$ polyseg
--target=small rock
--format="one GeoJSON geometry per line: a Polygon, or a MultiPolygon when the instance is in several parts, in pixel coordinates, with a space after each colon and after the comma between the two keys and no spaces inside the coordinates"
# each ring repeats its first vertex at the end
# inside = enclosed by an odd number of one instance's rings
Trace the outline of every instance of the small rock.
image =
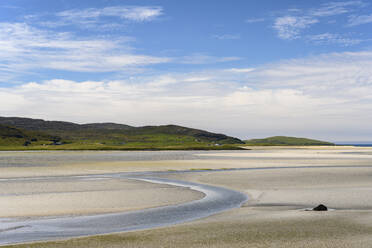
{"type": "Polygon", "coordinates": [[[312,209],[314,210],[312,211],[327,211],[328,209],[325,205],[321,204],[316,207],[312,209]]]}

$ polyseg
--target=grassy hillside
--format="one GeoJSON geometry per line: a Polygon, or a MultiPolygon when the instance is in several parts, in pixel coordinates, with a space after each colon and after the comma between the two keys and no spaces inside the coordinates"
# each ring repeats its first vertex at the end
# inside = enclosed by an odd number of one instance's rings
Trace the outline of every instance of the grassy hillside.
{"type": "Polygon", "coordinates": [[[245,143],[249,145],[263,145],[267,146],[272,145],[279,145],[298,146],[302,146],[323,145],[334,145],[333,143],[322,141],[312,139],[302,138],[293,137],[281,136],[273,136],[275,137],[271,137],[260,139],[256,139],[246,140],[245,143]]]}
{"type": "Polygon", "coordinates": [[[8,126],[2,125],[0,125],[0,146],[27,146],[33,143],[34,144],[42,145],[43,144],[52,144],[59,141],[60,139],[59,137],[50,135],[44,133],[33,131],[28,131],[8,126]]]}
{"type": "MultiPolygon", "coordinates": [[[[36,133],[45,135],[44,140],[60,138],[53,146],[50,141],[42,143],[38,142],[32,142],[26,149],[122,149],[127,150],[150,149],[237,149],[236,144],[244,144],[244,142],[236,138],[220,134],[174,125],[154,126],[134,127],[122,124],[110,123],[76,124],[76,123],[56,121],[46,121],[38,119],[11,117],[0,117],[0,125],[6,125],[11,126],[23,132],[36,133]]],[[[21,144],[21,140],[18,142],[11,142],[0,137],[0,145],[4,146],[8,149],[15,144],[21,144]]],[[[23,140],[30,140],[28,136],[23,140]]]]}
{"type": "Polygon", "coordinates": [[[79,130],[98,130],[96,129],[105,130],[126,130],[134,128],[130,126],[122,124],[110,123],[104,123],[78,124],[70,122],[56,121],[46,121],[41,119],[37,119],[16,117],[0,117],[0,124],[4,125],[11,126],[26,130],[38,131],[49,132],[61,132],[61,133],[70,131],[75,132],[79,130]]]}

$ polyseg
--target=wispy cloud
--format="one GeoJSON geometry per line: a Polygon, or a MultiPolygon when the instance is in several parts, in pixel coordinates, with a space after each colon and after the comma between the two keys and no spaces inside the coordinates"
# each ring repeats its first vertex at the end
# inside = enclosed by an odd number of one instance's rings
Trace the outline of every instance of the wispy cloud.
{"type": "Polygon", "coordinates": [[[56,16],[60,17],[67,22],[76,23],[88,23],[95,22],[101,17],[117,17],[119,18],[137,22],[150,21],[163,14],[163,8],[158,6],[114,6],[112,7],[107,7],[100,9],[94,8],[84,9],[80,10],[80,9],[69,10],[57,13],[56,16]]]}
{"type": "Polygon", "coordinates": [[[242,59],[238,57],[219,57],[202,54],[192,54],[194,55],[185,56],[178,59],[179,63],[190,64],[209,64],[225,62],[236,61],[242,59]]]}
{"type": "Polygon", "coordinates": [[[131,39],[123,37],[116,39],[79,38],[69,33],[61,33],[45,30],[41,30],[24,23],[0,23],[0,43],[2,48],[0,51],[0,74],[12,72],[16,75],[42,69],[50,69],[70,71],[89,72],[107,72],[118,71],[126,68],[169,62],[171,59],[164,57],[157,57],[131,53],[132,49],[128,43],[131,39]]]}
{"type": "Polygon", "coordinates": [[[224,70],[228,72],[239,73],[247,73],[251,72],[255,70],[255,68],[232,68],[224,70]]]}
{"type": "Polygon", "coordinates": [[[255,23],[264,22],[265,20],[265,18],[253,18],[245,20],[246,23],[255,23]]]}
{"type": "Polygon", "coordinates": [[[354,1],[347,1],[331,2],[323,4],[321,8],[314,9],[310,11],[310,15],[315,16],[321,17],[338,15],[348,13],[353,11],[355,7],[361,7],[366,5],[363,1],[356,0],[354,1]]]}
{"type": "Polygon", "coordinates": [[[238,34],[224,34],[220,35],[213,35],[213,38],[220,40],[235,40],[240,39],[240,35],[238,34]]]}
{"type": "Polygon", "coordinates": [[[0,5],[0,8],[15,9],[20,9],[21,7],[13,5],[7,4],[3,5],[0,5]]]}
{"type": "MultiPolygon", "coordinates": [[[[336,34],[332,34],[328,32],[310,35],[305,32],[315,24],[321,24],[325,19],[328,24],[336,21],[334,20],[330,20],[326,17],[349,14],[367,5],[365,2],[358,0],[352,0],[350,1],[344,1],[330,2],[323,4],[319,8],[315,7],[311,9],[295,9],[295,11],[291,9],[287,10],[287,15],[277,17],[274,22],[273,27],[277,32],[280,39],[291,40],[303,38],[308,41],[311,41],[318,44],[338,44],[344,46],[349,46],[358,44],[362,42],[362,39],[351,38],[344,35],[336,34]]],[[[372,17],[368,16],[351,16],[349,19],[349,26],[353,26],[365,23],[372,22],[372,17]]]]}
{"type": "Polygon", "coordinates": [[[108,72],[115,73],[119,73],[124,70],[129,71],[155,64],[168,63],[195,64],[213,64],[239,60],[241,58],[235,57],[224,57],[212,56],[204,54],[192,54],[188,56],[177,57],[159,57],[136,53],[132,47],[133,39],[129,37],[125,37],[121,36],[118,38],[109,37],[105,38],[98,38],[86,37],[82,38],[71,33],[62,33],[47,29],[36,28],[26,23],[0,23],[0,44],[2,48],[0,51],[0,82],[10,81],[15,78],[19,77],[42,70],[54,70],[93,73],[108,72]]]}
{"type": "MultiPolygon", "coordinates": [[[[256,71],[262,77],[262,81],[266,82],[266,87],[270,87],[275,86],[277,82],[281,82],[280,87],[288,87],[301,90],[318,96],[327,95],[335,97],[346,96],[350,95],[349,90],[364,87],[372,87],[372,72],[368,70],[368,66],[372,66],[372,52],[368,51],[361,52],[350,52],[325,54],[302,59],[297,59],[289,60],[267,66],[256,71]]],[[[371,98],[368,92],[364,92],[359,98],[371,98]]],[[[349,97],[351,101],[356,100],[349,97]]]]}
{"type": "Polygon", "coordinates": [[[339,34],[325,33],[322,34],[312,35],[307,36],[307,39],[311,42],[318,44],[338,44],[344,46],[350,46],[354,45],[359,44],[362,42],[364,42],[365,41],[361,39],[349,38],[345,37],[339,34]]]}
{"type": "Polygon", "coordinates": [[[122,26],[131,22],[139,23],[152,21],[163,15],[163,8],[159,6],[110,6],[112,7],[98,8],[76,9],[72,9],[52,14],[29,15],[24,18],[28,21],[33,21],[37,20],[39,25],[45,26],[51,28],[72,25],[82,29],[103,29],[107,30],[107,28],[113,29],[122,27],[122,26]],[[111,17],[110,21],[106,20],[111,17]]]}
{"type": "Polygon", "coordinates": [[[307,28],[312,25],[319,22],[318,20],[310,17],[306,17],[286,16],[282,16],[284,17],[280,17],[276,18],[273,28],[278,31],[278,36],[282,39],[287,39],[289,40],[298,39],[302,30],[307,28]]]}
{"type": "Polygon", "coordinates": [[[359,25],[372,23],[372,14],[370,15],[362,15],[358,16],[354,15],[349,17],[348,24],[348,26],[357,26],[359,25]]]}

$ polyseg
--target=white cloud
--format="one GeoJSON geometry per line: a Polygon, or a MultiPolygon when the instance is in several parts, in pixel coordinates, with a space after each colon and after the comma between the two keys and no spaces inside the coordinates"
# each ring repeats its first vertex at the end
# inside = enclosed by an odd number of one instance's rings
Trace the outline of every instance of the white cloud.
{"type": "Polygon", "coordinates": [[[241,59],[238,57],[219,57],[202,54],[192,54],[194,55],[185,56],[179,59],[178,58],[179,63],[188,64],[209,64],[225,62],[236,61],[241,59]]]}
{"type": "Polygon", "coordinates": [[[237,73],[247,73],[251,72],[255,70],[254,68],[233,68],[229,69],[226,69],[225,71],[237,73]]]}
{"type": "Polygon", "coordinates": [[[211,80],[211,77],[195,76],[197,77],[189,77],[183,80],[186,82],[198,82],[207,81],[211,80]]]}
{"type": "Polygon", "coordinates": [[[2,48],[0,51],[0,78],[11,72],[15,75],[20,75],[25,73],[29,73],[36,69],[52,69],[69,71],[90,72],[110,72],[119,71],[125,68],[135,67],[153,64],[169,62],[171,58],[150,56],[132,53],[132,49],[129,45],[130,38],[111,39],[78,38],[68,33],[58,33],[45,30],[41,30],[24,23],[0,23],[0,45],[2,48]]]}
{"type": "Polygon", "coordinates": [[[350,46],[358,44],[359,44],[364,41],[363,40],[344,37],[338,34],[326,33],[322,33],[324,34],[311,35],[307,36],[307,38],[308,40],[317,44],[338,44],[344,46],[350,46]]]}
{"type": "Polygon", "coordinates": [[[23,95],[8,89],[1,89],[0,87],[0,99],[1,104],[0,105],[0,111],[3,113],[9,113],[11,116],[13,112],[17,112],[28,104],[28,102],[24,97],[23,95]]]}
{"type": "Polygon", "coordinates": [[[354,10],[354,7],[360,7],[365,6],[364,1],[355,0],[353,1],[345,1],[331,2],[323,4],[323,6],[317,9],[311,11],[311,15],[314,16],[324,17],[325,16],[331,16],[343,14],[348,13],[354,10]]]}
{"type": "Polygon", "coordinates": [[[244,22],[248,23],[252,24],[250,23],[255,23],[264,22],[265,20],[265,18],[251,18],[253,19],[248,19],[244,22]]]}
{"type": "Polygon", "coordinates": [[[47,13],[35,15],[27,15],[23,17],[26,22],[49,28],[55,28],[73,25],[81,29],[93,29],[96,31],[104,31],[121,29],[125,28],[130,23],[139,23],[152,21],[163,15],[163,8],[159,6],[110,6],[112,7],[98,8],[76,9],[71,9],[55,13],[47,13]]]}
{"type": "Polygon", "coordinates": [[[350,16],[348,22],[348,26],[357,26],[359,25],[372,23],[372,14],[370,15],[350,16]]]}
{"type": "Polygon", "coordinates": [[[103,38],[79,37],[70,33],[61,33],[46,29],[40,29],[25,23],[0,23],[0,45],[2,49],[0,51],[0,81],[5,82],[41,70],[55,70],[92,73],[103,72],[119,73],[124,70],[131,71],[139,69],[149,65],[165,63],[200,64],[207,64],[220,63],[239,60],[241,58],[235,57],[219,57],[202,54],[194,54],[187,56],[176,58],[150,56],[148,55],[135,53],[131,45],[133,39],[129,37],[121,37],[116,39],[109,37],[103,38]]]}
{"type": "Polygon", "coordinates": [[[233,70],[229,69],[177,74],[173,73],[149,77],[135,77],[127,80],[107,81],[91,81],[77,82],[58,79],[41,82],[33,82],[8,88],[0,88],[0,110],[3,115],[14,115],[82,122],[112,121],[137,125],[173,123],[207,129],[244,137],[277,134],[299,135],[327,139],[331,138],[348,139],[371,139],[370,124],[372,120],[372,98],[370,92],[372,92],[372,52],[364,52],[327,54],[308,58],[283,61],[258,67],[253,70],[248,69],[233,70]]]}
{"type": "Polygon", "coordinates": [[[290,40],[294,39],[298,39],[300,36],[301,31],[316,23],[318,23],[318,20],[310,17],[283,16],[285,17],[280,17],[276,18],[273,28],[277,30],[278,34],[278,36],[282,39],[286,39],[290,40]]]}
{"type": "Polygon", "coordinates": [[[221,35],[213,35],[214,38],[220,40],[235,40],[240,39],[240,35],[236,34],[225,34],[221,35]]]}
{"type": "Polygon", "coordinates": [[[79,9],[69,10],[57,13],[56,16],[60,17],[66,24],[90,24],[98,22],[99,18],[106,17],[115,17],[127,20],[138,22],[150,21],[162,15],[163,11],[162,7],[156,6],[114,6],[112,7],[107,7],[100,9],[95,8],[83,9],[79,9]]]}
{"type": "MultiPolygon", "coordinates": [[[[280,39],[293,40],[303,38],[303,32],[317,23],[321,24],[325,19],[327,23],[336,23],[335,20],[330,20],[327,17],[342,15],[354,12],[362,7],[368,5],[364,2],[359,0],[352,0],[348,1],[340,1],[324,3],[318,8],[315,7],[311,9],[289,9],[285,12],[290,13],[284,16],[277,17],[274,22],[273,27],[277,32],[280,39]]],[[[358,44],[364,40],[346,37],[343,35],[331,34],[328,32],[325,33],[312,35],[307,35],[306,39],[314,42],[318,44],[331,44],[329,43],[338,44],[344,46],[348,46],[358,44]]],[[[349,19],[349,26],[353,26],[365,23],[372,22],[372,18],[368,16],[351,16],[349,19]]]]}
{"type": "MultiPolygon", "coordinates": [[[[368,69],[372,64],[372,52],[351,52],[328,54],[313,57],[305,59],[301,59],[291,60],[277,64],[269,65],[257,72],[261,82],[265,82],[265,87],[269,88],[279,86],[283,88],[288,88],[300,90],[315,96],[330,96],[348,101],[355,101],[355,95],[350,95],[350,90],[367,87],[372,89],[372,72],[368,69]]],[[[370,93],[367,91],[358,96],[358,100],[364,99],[369,97],[370,93]]]]}

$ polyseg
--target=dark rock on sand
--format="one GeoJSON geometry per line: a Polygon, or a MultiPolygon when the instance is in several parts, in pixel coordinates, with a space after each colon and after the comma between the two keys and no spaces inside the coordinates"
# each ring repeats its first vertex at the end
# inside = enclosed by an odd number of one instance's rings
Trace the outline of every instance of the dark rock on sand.
{"type": "Polygon", "coordinates": [[[325,205],[321,204],[316,207],[312,209],[314,210],[312,211],[327,211],[328,209],[325,205]]]}

